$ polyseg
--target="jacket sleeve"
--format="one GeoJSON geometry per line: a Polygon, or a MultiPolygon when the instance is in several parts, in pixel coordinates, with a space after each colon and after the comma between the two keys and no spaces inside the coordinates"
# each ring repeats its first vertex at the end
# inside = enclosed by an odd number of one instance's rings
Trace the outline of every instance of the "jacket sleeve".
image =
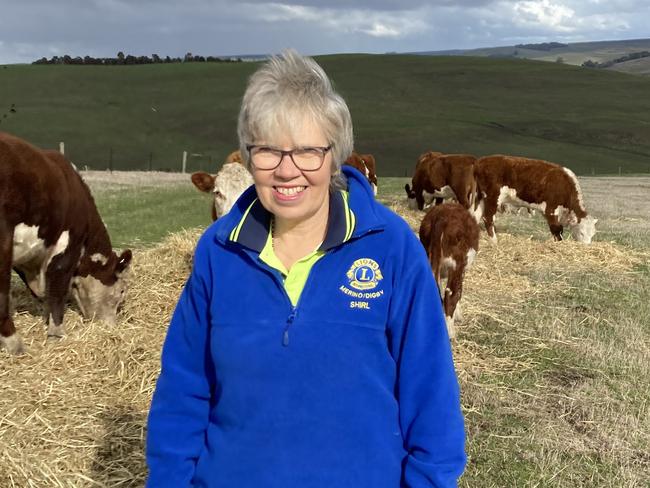
{"type": "Polygon", "coordinates": [[[208,275],[209,266],[204,261],[197,248],[193,269],[178,302],[169,327],[162,351],[161,370],[153,397],[148,419],[146,450],[146,456],[149,472],[146,486],[158,488],[165,487],[189,487],[193,478],[196,464],[205,444],[214,374],[209,353],[209,295],[210,285],[208,275]]]}
{"type": "Polygon", "coordinates": [[[397,365],[397,377],[396,394],[399,405],[400,421],[407,457],[403,466],[402,488],[455,488],[466,463],[464,423],[460,403],[460,394],[439,294],[426,254],[414,235],[403,260],[403,269],[397,269],[389,315],[389,335],[392,353],[397,365]]]}

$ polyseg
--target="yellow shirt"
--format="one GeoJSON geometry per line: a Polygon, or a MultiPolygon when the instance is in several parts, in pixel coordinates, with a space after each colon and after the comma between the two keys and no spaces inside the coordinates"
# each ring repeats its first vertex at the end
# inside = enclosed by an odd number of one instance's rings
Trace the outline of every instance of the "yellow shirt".
{"type": "Polygon", "coordinates": [[[270,228],[266,243],[259,256],[261,260],[271,267],[278,270],[282,274],[284,287],[290,299],[293,306],[296,306],[301,293],[304,287],[310,271],[313,266],[326,252],[317,249],[295,262],[289,271],[274,253],[272,242],[272,233],[270,228]]]}

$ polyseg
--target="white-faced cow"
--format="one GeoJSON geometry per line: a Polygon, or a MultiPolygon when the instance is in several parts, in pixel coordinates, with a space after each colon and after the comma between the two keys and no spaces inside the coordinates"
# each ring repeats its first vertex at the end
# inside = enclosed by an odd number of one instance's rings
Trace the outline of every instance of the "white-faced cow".
{"type": "Polygon", "coordinates": [[[479,228],[470,211],[458,203],[444,203],[430,208],[422,221],[419,231],[419,238],[427,253],[441,294],[447,327],[450,338],[455,336],[454,322],[461,320],[459,304],[462,294],[464,275],[473,261],[479,247],[479,228]],[[442,284],[445,279],[447,284],[442,284]]]}
{"type": "Polygon", "coordinates": [[[196,172],[192,174],[191,179],[193,183],[200,191],[214,194],[214,200],[211,211],[213,220],[216,220],[228,212],[232,207],[238,198],[247,188],[253,184],[253,180],[252,176],[245,166],[240,151],[238,150],[233,152],[228,156],[221,169],[214,176],[204,172],[196,172]]]}
{"type": "Polygon", "coordinates": [[[494,216],[500,206],[505,204],[539,210],[544,216],[555,240],[562,240],[563,226],[568,226],[574,238],[582,243],[590,243],[596,231],[595,226],[597,220],[587,214],[578,180],[571,170],[554,163],[541,160],[501,155],[493,155],[480,158],[475,165],[475,174],[478,190],[475,213],[476,221],[483,219],[488,234],[492,240],[497,241],[494,226],[494,216]]]}
{"type": "Polygon", "coordinates": [[[375,195],[377,194],[378,184],[378,180],[376,170],[376,162],[374,156],[371,154],[360,154],[354,151],[353,152],[344,163],[345,164],[353,167],[365,175],[373,189],[375,195]]]}
{"type": "Polygon", "coordinates": [[[19,138],[0,132],[0,341],[10,353],[17,354],[25,350],[9,313],[9,297],[11,270],[15,270],[33,294],[44,302],[49,337],[60,337],[64,334],[63,319],[65,303],[70,290],[84,316],[115,323],[118,306],[122,303],[126,287],[124,276],[133,257],[129,249],[118,256],[112,249],[110,239],[88,188],[64,156],[45,153],[19,138]]]}
{"type": "Polygon", "coordinates": [[[443,199],[453,198],[466,208],[472,208],[476,191],[473,166],[476,160],[474,156],[466,154],[442,154],[434,151],[420,155],[412,179],[412,188],[406,183],[405,190],[407,194],[409,208],[423,210],[428,199],[436,198],[436,204],[441,203],[443,199]]]}

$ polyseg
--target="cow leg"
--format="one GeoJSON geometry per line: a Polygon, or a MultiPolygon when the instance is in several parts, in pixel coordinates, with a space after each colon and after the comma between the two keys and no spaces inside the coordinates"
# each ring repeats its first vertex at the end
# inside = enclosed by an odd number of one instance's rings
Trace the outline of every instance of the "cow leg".
{"type": "Polygon", "coordinates": [[[65,306],[73,273],[80,254],[80,249],[68,248],[64,252],[53,257],[46,271],[46,321],[48,325],[48,338],[62,338],[65,334],[63,320],[65,306]]]}
{"type": "Polygon", "coordinates": [[[483,200],[483,220],[485,225],[486,231],[491,240],[496,243],[497,239],[495,230],[494,225],[494,217],[497,211],[498,205],[498,192],[496,195],[492,195],[487,197],[483,200]]]}
{"type": "Polygon", "coordinates": [[[11,266],[13,255],[13,228],[10,229],[7,224],[0,221],[0,342],[7,350],[11,354],[17,355],[25,352],[21,338],[16,332],[15,326],[10,316],[9,304],[11,275],[11,266]]]}
{"type": "Polygon", "coordinates": [[[462,260],[458,260],[459,264],[457,268],[450,271],[444,296],[444,305],[445,317],[449,336],[452,340],[456,333],[454,325],[456,318],[460,318],[456,314],[458,304],[462,295],[462,291],[464,270],[464,265],[462,260]]]}
{"type": "Polygon", "coordinates": [[[562,236],[563,228],[562,224],[560,224],[557,216],[551,213],[545,213],[545,217],[547,221],[550,230],[553,236],[555,241],[562,241],[562,236]]]}

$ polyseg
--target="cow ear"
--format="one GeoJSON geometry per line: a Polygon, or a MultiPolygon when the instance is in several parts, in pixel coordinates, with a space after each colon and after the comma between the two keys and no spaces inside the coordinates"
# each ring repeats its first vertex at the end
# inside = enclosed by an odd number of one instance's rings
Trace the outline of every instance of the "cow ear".
{"type": "Polygon", "coordinates": [[[115,272],[118,276],[125,272],[128,268],[132,259],[132,251],[128,249],[123,251],[121,255],[119,256],[118,261],[115,268],[115,272]]]}
{"type": "Polygon", "coordinates": [[[202,192],[210,193],[214,186],[215,177],[205,172],[194,172],[191,176],[192,183],[202,192]]]}

